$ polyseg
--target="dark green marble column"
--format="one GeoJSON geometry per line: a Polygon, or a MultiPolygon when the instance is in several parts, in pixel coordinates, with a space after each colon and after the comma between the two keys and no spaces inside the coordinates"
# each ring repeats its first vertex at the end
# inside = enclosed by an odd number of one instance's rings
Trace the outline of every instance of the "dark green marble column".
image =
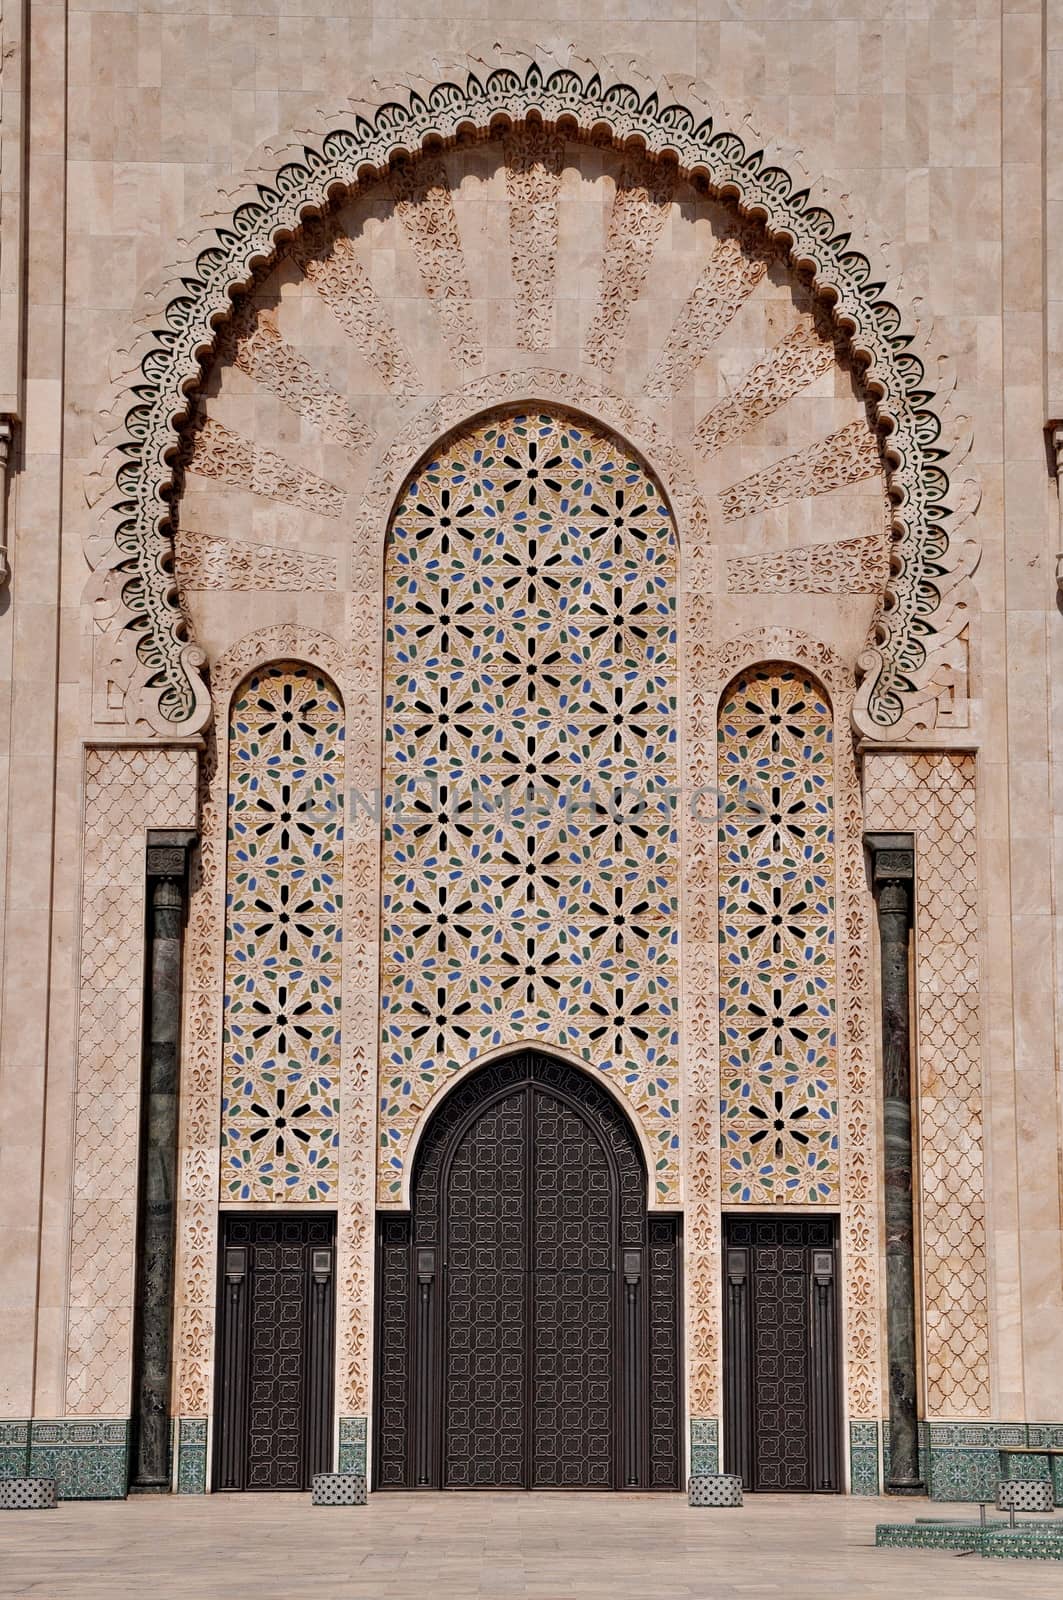
{"type": "Polygon", "coordinates": [[[913,922],[914,842],[910,834],[875,834],[867,836],[878,915],[882,1033],[887,1344],[889,1383],[890,1461],[886,1492],[898,1495],[924,1495],[927,1489],[919,1474],[913,1203],[913,1164],[911,1095],[910,930],[913,922]]]}
{"type": "Polygon", "coordinates": [[[146,1000],[138,1221],[137,1307],[130,1490],[142,1492],[167,1492],[171,1487],[170,1410],[181,991],[181,961],[187,853],[193,837],[182,831],[150,830],[147,855],[146,1000]]]}

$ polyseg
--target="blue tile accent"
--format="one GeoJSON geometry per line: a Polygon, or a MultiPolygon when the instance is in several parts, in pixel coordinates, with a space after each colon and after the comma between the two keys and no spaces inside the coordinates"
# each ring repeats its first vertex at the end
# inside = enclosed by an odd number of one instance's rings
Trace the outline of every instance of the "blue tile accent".
{"type": "Polygon", "coordinates": [[[29,1475],[55,1478],[59,1499],[121,1499],[126,1497],[128,1482],[129,1420],[75,1420],[53,1421],[33,1420],[30,1425],[29,1475]]]}
{"type": "Polygon", "coordinates": [[[178,1449],[177,1494],[204,1494],[206,1490],[207,1423],[204,1419],[180,1418],[178,1425],[178,1449]]]}
{"type": "Polygon", "coordinates": [[[0,1479],[28,1476],[29,1438],[30,1425],[28,1421],[0,1421],[0,1479]]]}
{"type": "Polygon", "coordinates": [[[717,1419],[711,1418],[696,1419],[690,1418],[690,1470],[691,1476],[717,1475],[720,1470],[719,1459],[719,1424],[717,1419]]]}
{"type": "Polygon", "coordinates": [[[340,1417],[339,1430],[339,1473],[344,1474],[353,1474],[366,1477],[366,1458],[367,1420],[364,1416],[340,1417]]]}
{"type": "Polygon", "coordinates": [[[879,1426],[877,1422],[859,1421],[850,1421],[849,1428],[850,1458],[850,1478],[851,1494],[858,1495],[877,1496],[880,1492],[879,1457],[879,1426]]]}

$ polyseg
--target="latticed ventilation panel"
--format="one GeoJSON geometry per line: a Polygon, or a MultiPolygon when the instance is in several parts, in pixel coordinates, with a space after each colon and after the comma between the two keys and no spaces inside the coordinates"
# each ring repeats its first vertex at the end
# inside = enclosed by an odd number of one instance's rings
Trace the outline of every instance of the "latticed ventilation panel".
{"type": "Polygon", "coordinates": [[[833,713],[825,692],[809,674],[784,664],[766,664],[743,673],[724,694],[718,720],[718,782],[719,786],[721,1135],[723,1191],[729,1203],[837,1203],[839,1198],[833,713]]]}
{"type": "Polygon", "coordinates": [[[318,1201],[334,1197],[338,1180],[344,745],[343,709],[333,683],[310,666],[279,662],[253,673],[235,696],[230,713],[224,1002],[221,1184],[223,1199],[318,1201]]]}
{"type": "Polygon", "coordinates": [[[493,1047],[520,1040],[561,1046],[611,1078],[630,1101],[655,1154],[656,1193],[664,1200],[678,1196],[677,965],[676,555],[671,514],[654,479],[616,440],[581,422],[552,414],[515,414],[492,420],[452,441],[408,483],[394,518],[387,561],[381,1199],[399,1194],[409,1136],[423,1107],[449,1076],[493,1047]]]}

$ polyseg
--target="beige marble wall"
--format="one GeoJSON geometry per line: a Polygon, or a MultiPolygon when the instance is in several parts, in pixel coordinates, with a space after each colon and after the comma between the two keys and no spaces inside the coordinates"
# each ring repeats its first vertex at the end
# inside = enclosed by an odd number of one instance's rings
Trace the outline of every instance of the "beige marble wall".
{"type": "MultiPolygon", "coordinates": [[[[1046,395],[1042,334],[1056,325],[1043,267],[1042,195],[1055,204],[1053,168],[1043,169],[1039,109],[1045,88],[1055,104],[1055,22],[1043,55],[1039,8],[960,5],[931,16],[922,0],[892,6],[753,4],[592,0],[529,18],[503,0],[398,3],[340,0],[295,18],[265,0],[250,9],[192,0],[180,11],[34,3],[30,13],[31,126],[23,464],[13,494],[13,609],[0,609],[0,670],[11,687],[10,770],[2,769],[7,859],[3,1036],[0,1042],[0,1342],[15,1354],[0,1375],[4,1415],[61,1415],[65,1404],[64,1321],[72,1157],[82,736],[91,687],[77,618],[86,572],[81,540],[96,527],[83,490],[110,363],[131,325],[140,289],[177,258],[214,185],[239,173],[265,138],[285,140],[359,85],[447,75],[454,59],[538,44],[658,74],[694,74],[706,94],[795,148],[845,190],[955,365],[981,483],[980,652],[974,663],[986,1018],[984,1069],[992,1407],[995,1416],[1063,1419],[1063,1379],[1054,1349],[1061,1317],[1059,998],[1063,974],[1061,706],[1048,700],[1049,670],[1063,667],[1051,560],[1057,539],[1042,436],[1046,395]]],[[[621,393],[645,382],[690,286],[697,228],[666,223],[654,248],[653,271],[612,377],[621,393]]],[[[319,565],[305,594],[196,591],[192,609],[212,650],[267,622],[341,627],[341,600],[319,565]]],[[[335,559],[329,520],[200,478],[201,532],[266,544],[301,539],[316,561],[335,559]]],[[[490,308],[491,273],[510,271],[499,218],[505,179],[471,158],[457,188],[470,288],[483,291],[483,326],[500,362],[510,336],[490,308]]],[[[716,623],[726,636],[756,622],[798,626],[854,653],[871,608],[832,597],[721,592],[716,623]]],[[[425,332],[426,396],[462,386],[433,327],[415,242],[379,217],[374,274],[425,332]]],[[[560,266],[592,302],[609,220],[609,178],[602,162],[563,193],[574,209],[560,266]]],[[[217,390],[217,413],[281,441],[304,437],[323,462],[329,448],[231,371],[217,390]]],[[[708,407],[703,374],[653,406],[658,427],[688,430],[708,407]]],[[[321,351],[309,311],[289,285],[281,296],[288,340],[321,351]]],[[[742,561],[796,541],[788,530],[774,542],[770,511],[732,554],[742,561]]],[[[832,377],[821,400],[822,434],[856,415],[832,377]]],[[[804,448],[811,434],[773,437],[766,423],[765,452],[804,448]]],[[[736,329],[728,382],[749,364],[736,329]]],[[[377,384],[378,418],[387,411],[387,385],[377,384]]],[[[807,527],[825,527],[822,496],[807,527]]]]}

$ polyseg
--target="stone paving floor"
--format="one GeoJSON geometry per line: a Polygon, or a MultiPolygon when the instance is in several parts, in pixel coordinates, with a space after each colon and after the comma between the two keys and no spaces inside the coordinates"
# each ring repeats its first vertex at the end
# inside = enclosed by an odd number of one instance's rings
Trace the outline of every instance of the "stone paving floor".
{"type": "Polygon", "coordinates": [[[523,1600],[839,1600],[1061,1600],[1063,1569],[1056,1563],[1000,1563],[950,1553],[874,1549],[874,1523],[923,1515],[968,1517],[975,1508],[838,1498],[750,1497],[741,1510],[690,1510],[681,1496],[558,1494],[442,1494],[373,1496],[368,1508],[312,1508],[308,1496],[260,1495],[135,1499],[128,1502],[65,1503],[55,1512],[0,1513],[0,1596],[50,1600],[425,1600],[523,1600]]]}

